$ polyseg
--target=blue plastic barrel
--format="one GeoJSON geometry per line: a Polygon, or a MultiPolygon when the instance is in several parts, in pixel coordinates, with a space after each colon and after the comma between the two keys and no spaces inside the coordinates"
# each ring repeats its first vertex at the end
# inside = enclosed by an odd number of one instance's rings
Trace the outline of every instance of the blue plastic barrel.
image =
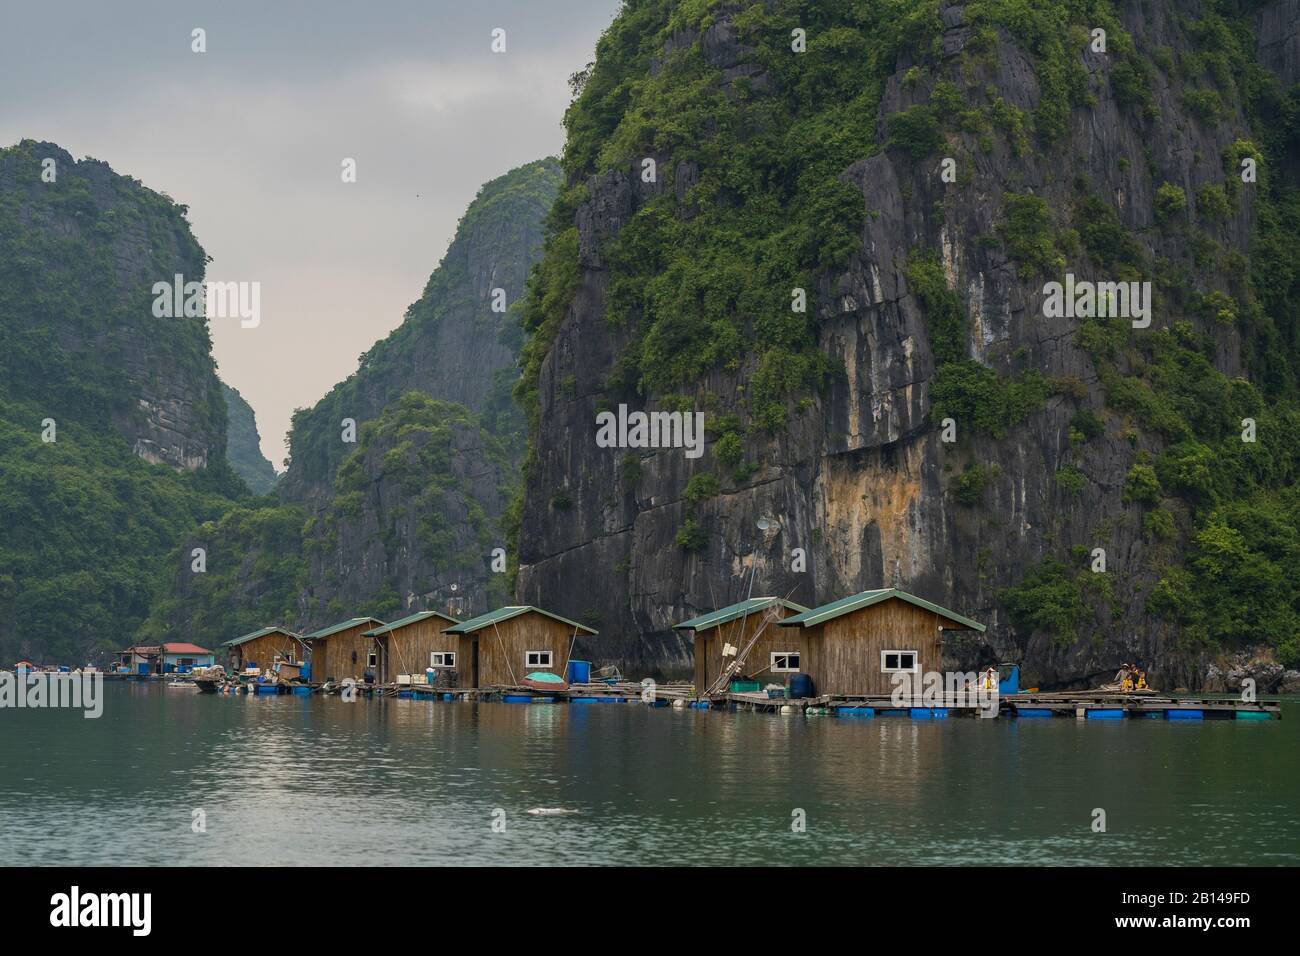
{"type": "Polygon", "coordinates": [[[569,683],[590,683],[591,662],[578,660],[569,660],[567,670],[567,679],[569,683]]]}
{"type": "Polygon", "coordinates": [[[1090,708],[1086,710],[1086,719],[1093,720],[1116,720],[1123,719],[1124,715],[1123,709],[1115,708],[1090,708]]]}
{"type": "Polygon", "coordinates": [[[814,687],[812,679],[809,675],[802,673],[796,673],[791,675],[789,687],[789,695],[791,699],[804,699],[814,697],[814,687]]]}

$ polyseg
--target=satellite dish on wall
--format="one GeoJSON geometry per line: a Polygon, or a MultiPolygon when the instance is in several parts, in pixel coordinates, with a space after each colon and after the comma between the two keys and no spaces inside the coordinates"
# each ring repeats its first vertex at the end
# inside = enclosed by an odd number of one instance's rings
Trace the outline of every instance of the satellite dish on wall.
{"type": "Polygon", "coordinates": [[[771,523],[766,517],[760,517],[755,524],[760,531],[766,531],[771,527],[771,523]]]}

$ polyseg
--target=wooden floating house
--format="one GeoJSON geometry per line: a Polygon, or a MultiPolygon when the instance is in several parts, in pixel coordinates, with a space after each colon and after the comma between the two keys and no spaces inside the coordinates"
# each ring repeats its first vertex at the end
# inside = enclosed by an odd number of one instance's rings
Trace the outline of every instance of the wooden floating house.
{"type": "Polygon", "coordinates": [[[505,606],[446,628],[444,633],[458,638],[455,654],[462,685],[469,688],[499,687],[518,687],[528,673],[536,671],[550,672],[567,679],[568,664],[579,633],[595,637],[597,631],[548,611],[531,606],[505,606]]]}
{"type": "Polygon", "coordinates": [[[238,674],[250,668],[257,668],[265,672],[273,670],[277,664],[284,663],[289,665],[302,664],[308,657],[308,645],[302,636],[277,625],[260,629],[223,642],[220,647],[226,649],[232,670],[238,674]]]}
{"type": "Polygon", "coordinates": [[[308,634],[302,638],[311,649],[311,674],[314,681],[342,681],[350,677],[360,682],[368,674],[377,675],[379,671],[379,650],[373,638],[366,636],[366,632],[384,625],[382,621],[369,617],[355,617],[308,634]]]}
{"type": "Polygon", "coordinates": [[[774,625],[782,618],[805,613],[810,609],[778,597],[770,596],[748,599],[681,622],[673,629],[692,632],[694,649],[694,686],[698,694],[725,691],[732,681],[772,680],[782,682],[802,669],[804,637],[799,631],[780,630],[774,625]]]}
{"type": "Polygon", "coordinates": [[[801,635],[803,642],[799,670],[810,677],[816,695],[888,696],[894,688],[893,675],[899,672],[921,674],[940,671],[944,630],[971,630],[982,633],[986,626],[962,615],[895,588],[865,591],[777,621],[779,627],[801,635]]]}
{"type": "Polygon", "coordinates": [[[384,684],[431,683],[428,678],[430,670],[435,678],[432,683],[449,687],[459,686],[461,660],[458,653],[461,635],[447,633],[448,628],[459,623],[458,618],[433,610],[413,614],[388,624],[367,631],[362,635],[373,639],[378,649],[377,683],[384,684]]]}
{"type": "Polygon", "coordinates": [[[187,673],[195,667],[211,666],[215,660],[215,654],[212,650],[187,642],[165,642],[158,645],[133,645],[121,652],[120,665],[127,673],[139,675],[181,673],[187,673]]]}

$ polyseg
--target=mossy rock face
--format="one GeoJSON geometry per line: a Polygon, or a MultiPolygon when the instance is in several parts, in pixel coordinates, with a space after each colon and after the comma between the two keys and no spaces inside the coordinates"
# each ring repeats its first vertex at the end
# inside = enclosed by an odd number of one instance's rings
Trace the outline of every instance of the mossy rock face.
{"type": "MultiPolygon", "coordinates": [[[[1214,1],[1189,14],[1168,1],[1137,11],[1118,4],[988,0],[960,4],[663,3],[628,4],[601,40],[595,65],[566,117],[565,188],[553,212],[542,261],[529,287],[522,320],[530,334],[518,395],[533,420],[528,483],[520,516],[520,596],[575,612],[589,606],[590,581],[612,598],[599,609],[627,657],[680,665],[664,607],[707,608],[743,568],[758,567],[756,587],[810,604],[880,584],[898,584],[995,622],[986,636],[999,653],[1025,653],[1042,682],[1083,680],[1130,633],[1190,686],[1205,647],[1244,638],[1176,577],[1185,571],[1220,605],[1242,606],[1200,571],[1211,543],[1237,539],[1202,531],[1228,524],[1272,580],[1282,569],[1266,526],[1290,540],[1297,370],[1296,191],[1268,174],[1297,149],[1295,78],[1273,76],[1252,58],[1282,30],[1214,1]],[[623,450],[576,449],[597,409],[678,407],[683,396],[716,423],[702,461],[662,452],[639,456],[635,484],[620,480],[623,450]],[[1043,285],[1069,274],[1090,282],[1151,282],[1154,322],[1143,330],[1120,318],[1043,315],[1043,285]],[[1068,556],[1102,546],[1126,566],[1103,581],[1084,578],[1068,556]],[[807,575],[791,572],[790,549],[820,542],[807,575]],[[548,496],[561,484],[574,504],[557,523],[548,496]],[[1270,437],[1241,441],[1244,418],[1254,418],[1270,437]],[[1260,167],[1256,183],[1241,183],[1243,158],[1260,167]],[[767,515],[778,519],[780,534],[752,530],[767,515]],[[1173,636],[1191,622],[1198,637],[1181,643],[1173,636]],[[1054,560],[1065,572],[1028,577],[1054,560]],[[793,31],[802,31],[807,51],[792,52],[793,31]],[[1166,576],[1163,601],[1146,599],[1166,576]],[[1217,456],[1232,470],[1203,467],[1217,456]]],[[[1284,642],[1287,618],[1280,612],[1266,641],[1284,642]]],[[[1279,609],[1300,594],[1284,573],[1279,609]]]]}
{"type": "Polygon", "coordinates": [[[204,278],[205,257],[185,218],[185,207],[92,159],[77,160],[55,144],[26,140],[0,153],[0,397],[0,658],[77,665],[122,648],[145,618],[157,576],[180,570],[168,560],[180,539],[248,495],[226,461],[226,408],[212,358],[204,319],[153,315],[154,284],[180,274],[196,282],[204,278]]]}
{"type": "Polygon", "coordinates": [[[541,253],[543,224],[561,182],[560,164],[551,158],[518,167],[484,185],[463,216],[448,251],[430,277],[420,298],[409,307],[401,325],[361,356],[358,371],[337,385],[312,408],[295,413],[290,434],[290,464],[283,483],[283,495],[297,501],[328,493],[336,470],[348,451],[338,439],[341,419],[351,418],[360,423],[372,419],[409,390],[420,390],[434,399],[459,403],[472,411],[522,459],[524,417],[511,398],[523,336],[518,319],[528,273],[541,253]]]}

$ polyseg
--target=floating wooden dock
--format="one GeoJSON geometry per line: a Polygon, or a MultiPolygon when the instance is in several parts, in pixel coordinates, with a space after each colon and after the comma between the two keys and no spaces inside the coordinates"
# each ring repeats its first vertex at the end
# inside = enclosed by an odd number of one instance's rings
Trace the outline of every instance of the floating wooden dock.
{"type": "Polygon", "coordinates": [[[1170,697],[1148,692],[1081,691],[1004,695],[999,696],[996,714],[982,714],[980,709],[961,702],[956,704],[940,699],[896,699],[892,697],[831,695],[794,700],[757,693],[729,692],[715,696],[716,703],[738,709],[766,712],[800,712],[810,716],[823,715],[846,717],[909,717],[915,719],[936,719],[990,716],[1021,718],[1066,717],[1095,720],[1111,720],[1133,718],[1180,720],[1264,720],[1281,718],[1281,704],[1276,701],[1247,701],[1231,697],[1170,697]]]}
{"type": "MultiPolygon", "coordinates": [[[[690,683],[656,684],[650,689],[635,681],[579,683],[550,693],[521,686],[497,685],[480,688],[437,687],[424,684],[354,684],[357,695],[446,701],[493,702],[528,704],[643,704],[680,709],[715,709],[852,718],[908,718],[925,720],[989,716],[1024,719],[1061,717],[1089,720],[1156,719],[1180,721],[1281,719],[1282,709],[1279,701],[1249,701],[1227,696],[1197,696],[1173,697],[1149,691],[1067,691],[999,695],[997,713],[985,715],[967,703],[921,698],[897,700],[891,696],[867,695],[830,695],[793,699],[764,692],[723,692],[708,696],[699,695],[690,683]]],[[[284,695],[337,694],[342,685],[298,682],[261,683],[246,681],[228,687],[226,694],[284,695]]],[[[174,679],[174,675],[128,675],[103,672],[108,679],[155,680],[174,679]]]]}

